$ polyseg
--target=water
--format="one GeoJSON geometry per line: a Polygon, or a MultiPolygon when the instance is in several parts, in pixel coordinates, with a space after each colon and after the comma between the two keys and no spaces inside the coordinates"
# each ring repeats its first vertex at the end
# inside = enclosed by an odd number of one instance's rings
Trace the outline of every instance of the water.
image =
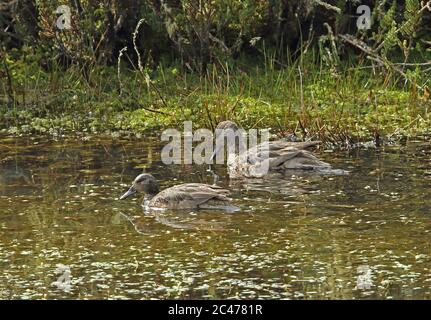
{"type": "Polygon", "coordinates": [[[339,168],[352,171],[349,176],[316,175],[302,172],[294,172],[284,176],[255,181],[228,181],[224,167],[215,168],[219,184],[232,190],[232,199],[243,211],[234,213],[211,211],[144,213],[138,197],[122,201],[118,200],[135,176],[144,169],[159,178],[162,188],[182,182],[214,182],[214,174],[205,166],[165,166],[160,161],[161,146],[156,137],[128,140],[94,137],[84,139],[66,138],[54,141],[42,137],[22,138],[1,137],[0,143],[0,299],[105,299],[195,298],[212,299],[239,298],[280,299],[430,299],[431,203],[429,193],[431,182],[431,146],[424,142],[410,142],[406,145],[377,150],[362,150],[351,153],[320,153],[320,157],[339,168]]]}

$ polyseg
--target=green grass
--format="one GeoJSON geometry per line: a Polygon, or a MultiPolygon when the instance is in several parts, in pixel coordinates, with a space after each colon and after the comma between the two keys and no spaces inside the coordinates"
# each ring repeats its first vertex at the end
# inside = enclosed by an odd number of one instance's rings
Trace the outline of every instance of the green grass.
{"type": "Polygon", "coordinates": [[[7,84],[3,79],[0,89],[0,130],[15,134],[37,133],[50,134],[101,134],[137,134],[172,127],[180,128],[184,120],[192,120],[195,127],[213,128],[217,122],[226,119],[234,119],[246,128],[257,127],[270,127],[273,133],[281,135],[292,133],[303,138],[315,137],[334,144],[363,141],[376,138],[428,135],[430,126],[429,108],[430,102],[426,93],[420,92],[412,85],[403,85],[384,74],[373,74],[369,68],[362,67],[360,63],[345,65],[336,70],[321,65],[312,56],[279,69],[271,58],[262,63],[242,62],[211,65],[205,75],[191,73],[178,67],[165,67],[161,65],[154,70],[131,70],[122,65],[120,70],[121,92],[116,67],[92,68],[86,81],[78,67],[71,67],[67,71],[58,69],[44,71],[35,64],[20,60],[13,60],[12,55],[8,61],[13,77],[15,102],[7,104],[7,84]]]}

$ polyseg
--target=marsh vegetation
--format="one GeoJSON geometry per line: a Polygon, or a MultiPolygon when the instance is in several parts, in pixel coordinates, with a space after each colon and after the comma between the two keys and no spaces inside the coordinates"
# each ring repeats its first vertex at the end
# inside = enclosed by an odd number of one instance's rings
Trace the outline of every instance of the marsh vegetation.
{"type": "Polygon", "coordinates": [[[65,29],[58,29],[58,19],[65,17],[55,13],[58,4],[48,1],[10,1],[1,5],[0,12],[3,31],[0,35],[2,42],[1,102],[0,117],[2,130],[10,133],[83,134],[87,133],[130,134],[134,135],[160,128],[172,127],[185,120],[192,120],[198,126],[212,128],[220,121],[228,118],[239,121],[244,127],[270,127],[276,135],[294,134],[302,138],[316,137],[332,144],[350,145],[361,141],[403,138],[429,134],[430,28],[430,3],[425,1],[305,1],[212,1],[202,2],[194,0],[170,1],[111,1],[102,2],[72,1],[70,5],[70,27],[65,29]],[[358,30],[358,22],[363,16],[355,12],[360,4],[370,7],[370,29],[358,30]]]}

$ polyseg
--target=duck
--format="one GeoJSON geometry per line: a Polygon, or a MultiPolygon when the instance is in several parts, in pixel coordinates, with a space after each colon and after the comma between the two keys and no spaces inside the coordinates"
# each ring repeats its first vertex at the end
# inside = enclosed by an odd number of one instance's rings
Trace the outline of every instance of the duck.
{"type": "MultiPolygon", "coordinates": [[[[316,157],[309,149],[320,144],[322,141],[313,141],[295,142],[280,140],[264,142],[247,150],[239,147],[239,143],[244,143],[239,139],[235,139],[235,152],[231,152],[228,147],[227,163],[228,173],[230,178],[260,178],[272,172],[286,172],[289,170],[331,170],[332,166],[316,157]],[[246,150],[240,154],[236,150],[246,150]]],[[[226,130],[230,130],[234,133],[241,129],[235,122],[228,120],[219,123],[216,128],[216,140],[220,134],[226,130]]],[[[222,147],[217,146],[210,159],[213,159],[221,151],[222,147]]]]}
{"type": "Polygon", "coordinates": [[[222,187],[200,183],[189,183],[176,185],[160,191],[159,184],[153,175],[146,173],[142,173],[136,177],[128,191],[121,196],[119,200],[123,200],[139,192],[146,194],[144,201],[144,206],[149,209],[221,209],[229,211],[236,211],[240,208],[231,204],[232,200],[227,196],[231,193],[222,187]]]}

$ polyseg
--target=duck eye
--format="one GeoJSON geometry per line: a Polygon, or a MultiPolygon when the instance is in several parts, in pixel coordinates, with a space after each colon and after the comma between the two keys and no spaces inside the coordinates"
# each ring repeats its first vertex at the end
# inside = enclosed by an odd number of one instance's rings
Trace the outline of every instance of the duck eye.
{"type": "Polygon", "coordinates": [[[142,178],[138,180],[134,183],[138,184],[142,184],[140,183],[144,182],[145,178],[142,178]]]}

